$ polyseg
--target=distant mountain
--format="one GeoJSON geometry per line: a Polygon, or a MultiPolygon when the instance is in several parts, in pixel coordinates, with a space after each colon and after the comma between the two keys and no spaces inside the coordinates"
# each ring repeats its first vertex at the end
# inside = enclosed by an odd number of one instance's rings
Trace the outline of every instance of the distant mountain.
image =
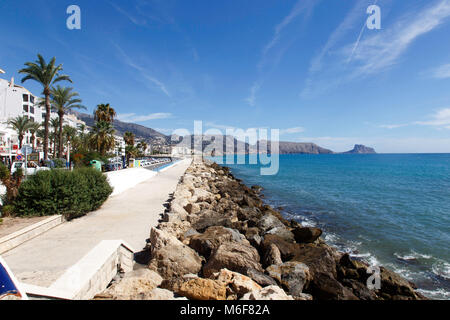
{"type": "MultiPolygon", "coordinates": [[[[119,120],[114,120],[114,127],[116,131],[116,135],[122,136],[127,131],[134,133],[137,138],[142,138],[151,142],[163,142],[167,143],[171,138],[153,129],[137,124],[133,123],[129,123],[123,122],[119,120]]],[[[86,123],[87,126],[93,127],[95,122],[93,115],[72,111],[73,114],[86,123]]]]}
{"type": "Polygon", "coordinates": [[[287,142],[280,142],[279,145],[279,153],[282,154],[330,154],[334,153],[333,151],[323,148],[313,143],[307,143],[287,142]]]}
{"type": "Polygon", "coordinates": [[[359,144],[355,145],[353,149],[343,153],[346,154],[376,154],[376,152],[373,148],[367,147],[363,145],[357,145],[359,144]]]}
{"type": "MultiPolygon", "coordinates": [[[[203,136],[202,151],[208,154],[214,149],[214,155],[218,156],[224,154],[237,153],[254,154],[266,147],[267,153],[272,153],[270,141],[258,141],[256,144],[252,145],[246,142],[240,141],[231,136],[203,136]],[[225,149],[227,144],[230,146],[234,145],[233,151],[225,149]]],[[[282,142],[279,142],[279,149],[277,153],[282,154],[331,154],[335,152],[321,147],[313,143],[282,142]]],[[[182,138],[182,142],[177,146],[181,146],[193,149],[194,147],[194,136],[190,135],[182,138]]]]}

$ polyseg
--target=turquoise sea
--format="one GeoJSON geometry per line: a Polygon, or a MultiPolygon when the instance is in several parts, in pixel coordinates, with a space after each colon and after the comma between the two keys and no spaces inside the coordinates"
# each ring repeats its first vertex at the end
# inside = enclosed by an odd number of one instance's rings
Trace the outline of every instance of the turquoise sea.
{"type": "Polygon", "coordinates": [[[275,207],[282,207],[285,215],[289,218],[294,218],[306,225],[317,226],[324,230],[324,237],[327,242],[372,264],[380,264],[392,269],[415,283],[423,294],[433,299],[450,299],[450,154],[382,154],[366,155],[362,154],[298,155],[280,155],[280,168],[278,174],[271,176],[261,176],[259,165],[224,164],[230,167],[234,175],[248,185],[261,185],[264,189],[263,193],[267,202],[275,207]]]}

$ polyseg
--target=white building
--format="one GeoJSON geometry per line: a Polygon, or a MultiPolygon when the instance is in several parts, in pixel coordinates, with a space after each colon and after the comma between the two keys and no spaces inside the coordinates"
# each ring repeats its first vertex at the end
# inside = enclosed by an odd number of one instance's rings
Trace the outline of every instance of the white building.
{"type": "Polygon", "coordinates": [[[124,138],[122,136],[114,135],[115,143],[115,147],[113,151],[114,154],[119,156],[123,156],[125,155],[125,151],[126,145],[124,138]]]}
{"type": "MultiPolygon", "coordinates": [[[[17,134],[8,124],[8,120],[20,116],[27,116],[32,122],[43,123],[46,113],[44,107],[39,107],[38,104],[41,99],[33,94],[25,88],[14,83],[14,77],[9,81],[4,79],[0,79],[0,157],[14,157],[17,152],[19,143],[17,134]]],[[[78,129],[80,125],[85,123],[72,114],[68,114],[64,116],[64,124],[78,129]]],[[[24,136],[23,144],[29,144],[31,135],[32,134],[28,133],[24,136]]],[[[58,118],[58,114],[52,108],[50,119],[58,118]]]]}
{"type": "MultiPolygon", "coordinates": [[[[27,116],[32,121],[42,123],[42,112],[41,108],[36,106],[38,98],[25,88],[14,83],[14,77],[9,81],[4,79],[0,79],[0,156],[15,156],[18,149],[18,140],[17,133],[9,127],[8,122],[9,119],[19,116],[27,116]]],[[[25,137],[23,143],[25,144],[30,142],[30,136],[29,132],[25,137]]]]}

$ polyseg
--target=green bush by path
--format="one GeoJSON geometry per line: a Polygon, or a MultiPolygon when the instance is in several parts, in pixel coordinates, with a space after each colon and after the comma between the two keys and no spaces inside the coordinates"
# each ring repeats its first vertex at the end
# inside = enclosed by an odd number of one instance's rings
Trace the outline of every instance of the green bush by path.
{"type": "Polygon", "coordinates": [[[17,216],[43,216],[59,214],[63,215],[68,219],[72,219],[83,215],[100,207],[112,192],[112,188],[103,174],[90,168],[81,168],[73,171],[57,170],[45,171],[41,171],[34,175],[22,183],[19,189],[19,193],[14,203],[14,211],[17,216]]]}

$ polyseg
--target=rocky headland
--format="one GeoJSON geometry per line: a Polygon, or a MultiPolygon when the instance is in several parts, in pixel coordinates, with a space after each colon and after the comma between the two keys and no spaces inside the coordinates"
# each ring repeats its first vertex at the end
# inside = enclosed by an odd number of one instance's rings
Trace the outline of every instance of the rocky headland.
{"type": "Polygon", "coordinates": [[[415,286],[397,274],[380,266],[380,289],[369,289],[366,284],[372,273],[368,272],[369,264],[356,260],[328,245],[321,238],[322,230],[303,226],[294,220],[288,221],[279,212],[263,202],[260,196],[261,188],[256,185],[250,188],[234,177],[227,168],[208,162],[194,163],[188,169],[180,182],[160,223],[156,228],[152,228],[148,246],[142,254],[147,257],[146,264],[117,280],[102,294],[97,295],[96,299],[183,299],[206,300],[418,300],[426,299],[415,291],[415,286]]]}

